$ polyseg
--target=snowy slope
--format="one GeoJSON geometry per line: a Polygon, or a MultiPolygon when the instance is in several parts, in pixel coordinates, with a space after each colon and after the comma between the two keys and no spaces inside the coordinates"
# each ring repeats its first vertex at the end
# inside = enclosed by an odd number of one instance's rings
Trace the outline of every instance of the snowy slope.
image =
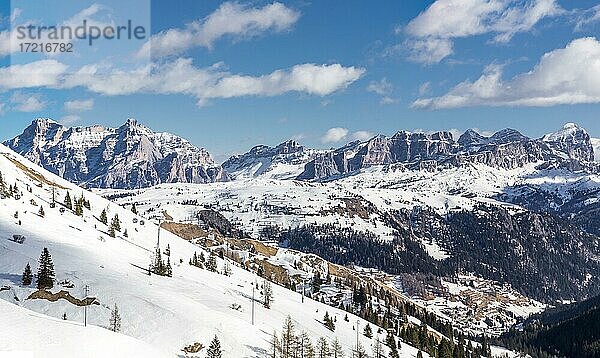
{"type": "Polygon", "coordinates": [[[593,147],[594,153],[594,160],[596,161],[600,161],[600,139],[598,138],[591,138],[590,140],[593,147]]]}
{"type": "MultiPolygon", "coordinates": [[[[250,320],[252,283],[262,281],[253,274],[234,266],[232,276],[228,277],[187,265],[188,258],[202,249],[165,231],[161,232],[161,247],[170,246],[174,273],[172,278],[146,275],[144,271],[134,266],[147,267],[156,241],[157,227],[147,222],[143,226],[133,221],[142,219],[98,196],[84,192],[85,197],[91,202],[91,211],[85,210],[84,217],[78,217],[69,211],[61,214],[58,209],[50,209],[48,205],[52,194],[51,185],[55,182],[57,197],[63,199],[68,189],[73,197],[80,196],[83,190],[51,174],[0,146],[0,169],[6,182],[17,185],[22,195],[17,201],[13,198],[0,199],[0,285],[9,288],[0,292],[0,298],[15,304],[58,319],[65,314],[69,320],[79,322],[83,320],[83,310],[63,300],[52,303],[41,299],[26,299],[35,289],[19,287],[22,269],[29,262],[35,272],[39,255],[43,247],[49,248],[55,265],[57,281],[69,281],[64,285],[56,285],[52,292],[64,289],[77,298],[83,298],[84,285],[90,286],[90,296],[96,297],[100,305],[92,305],[88,310],[88,323],[101,327],[107,327],[111,307],[118,303],[123,320],[121,332],[151,345],[161,353],[173,356],[180,353],[183,347],[199,341],[206,346],[215,334],[219,336],[226,357],[262,357],[268,348],[272,332],[279,331],[286,316],[291,314],[298,331],[307,331],[314,341],[321,336],[328,338],[338,337],[348,353],[356,338],[356,331],[352,328],[358,318],[352,316],[349,323],[343,320],[344,312],[311,300],[301,304],[299,295],[278,286],[274,286],[274,303],[270,311],[256,304],[256,324],[252,325],[250,320]],[[110,219],[118,213],[123,228],[128,230],[129,237],[110,238],[106,233],[107,228],[95,218],[106,208],[110,219]],[[335,333],[330,332],[319,322],[326,311],[338,320],[335,333]],[[25,235],[27,239],[22,245],[8,240],[15,234],[25,235]],[[44,206],[46,214],[43,218],[37,215],[39,204],[44,206]],[[241,310],[230,309],[231,304],[240,304],[241,310]],[[19,212],[19,219],[14,218],[14,212],[19,212]]],[[[30,327],[12,327],[1,324],[0,335],[16,334],[25,335],[30,327]]],[[[403,344],[401,351],[404,357],[415,357],[418,350],[403,344]]],[[[372,341],[361,335],[362,346],[369,347],[372,341]]],[[[62,348],[61,337],[57,337],[55,342],[62,348]]],[[[90,329],[87,333],[93,336],[97,329],[90,329]]],[[[224,262],[218,258],[218,264],[221,268],[224,262]]],[[[359,320],[361,328],[366,321],[359,320]]]]}
{"type": "Polygon", "coordinates": [[[168,356],[147,344],[133,338],[98,327],[93,326],[85,327],[79,322],[61,320],[37,313],[7,302],[0,299],[0,316],[2,320],[0,347],[0,357],[5,357],[6,352],[12,352],[12,357],[24,357],[47,358],[56,357],[67,358],[71,357],[75,358],[86,357],[92,358],[109,357],[146,357],[151,358],[168,356]]]}

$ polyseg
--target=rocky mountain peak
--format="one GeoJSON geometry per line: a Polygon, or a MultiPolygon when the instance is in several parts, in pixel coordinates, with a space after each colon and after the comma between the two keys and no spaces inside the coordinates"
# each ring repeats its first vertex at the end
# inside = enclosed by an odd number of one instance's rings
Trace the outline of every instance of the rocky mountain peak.
{"type": "Polygon", "coordinates": [[[504,144],[514,142],[518,142],[530,140],[527,136],[525,136],[518,131],[510,128],[506,128],[495,133],[489,138],[488,142],[494,144],[504,144]]]}
{"type": "Polygon", "coordinates": [[[68,128],[49,119],[35,119],[30,126],[20,135],[6,142],[5,145],[34,162],[74,183],[91,187],[128,189],[145,187],[167,182],[203,183],[228,180],[228,176],[220,166],[215,165],[207,151],[196,147],[184,139],[168,133],[156,133],[131,118],[116,129],[99,126],[68,128]]]}
{"type": "Polygon", "coordinates": [[[475,146],[484,144],[487,142],[487,138],[479,133],[473,129],[468,129],[460,136],[457,142],[463,147],[468,148],[475,146]]]}
{"type": "Polygon", "coordinates": [[[567,123],[559,131],[542,136],[542,141],[548,144],[553,149],[558,152],[565,153],[569,158],[584,162],[589,161],[594,161],[594,149],[589,135],[586,130],[574,123],[567,123]]]}

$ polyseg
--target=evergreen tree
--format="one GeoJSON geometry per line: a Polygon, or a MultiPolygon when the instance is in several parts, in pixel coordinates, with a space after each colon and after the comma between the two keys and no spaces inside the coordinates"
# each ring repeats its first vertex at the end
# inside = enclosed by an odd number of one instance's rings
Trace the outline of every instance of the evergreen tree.
{"type": "Polygon", "coordinates": [[[282,339],[282,347],[281,358],[292,358],[292,353],[294,352],[295,332],[295,327],[293,322],[290,316],[287,316],[283,326],[282,339]]]}
{"type": "Polygon", "coordinates": [[[216,272],[217,270],[217,264],[215,255],[212,253],[211,252],[207,261],[206,266],[207,269],[212,272],[216,272]]]}
{"type": "Polygon", "coordinates": [[[279,355],[281,351],[281,347],[279,339],[276,332],[274,332],[270,343],[270,347],[269,358],[277,358],[279,355]]]}
{"type": "Polygon", "coordinates": [[[137,215],[138,213],[135,203],[133,203],[131,209],[131,211],[132,213],[137,215]]]}
{"type": "Polygon", "coordinates": [[[83,216],[83,202],[79,199],[75,201],[75,214],[78,216],[83,216]]]}
{"type": "Polygon", "coordinates": [[[110,228],[109,226],[108,234],[109,236],[114,238],[116,235],[114,228],[111,226],[110,228]]]}
{"type": "Polygon", "coordinates": [[[324,324],[329,330],[334,331],[335,331],[335,324],[329,315],[327,311],[326,312],[323,321],[324,324]]]}
{"type": "Polygon", "coordinates": [[[64,200],[64,204],[67,209],[71,210],[73,209],[72,204],[72,202],[69,191],[67,193],[64,200]]]}
{"type": "Polygon", "coordinates": [[[107,225],[107,221],[108,222],[106,209],[104,209],[101,214],[99,219],[103,224],[107,225]]]}
{"type": "Polygon", "coordinates": [[[344,354],[343,349],[337,337],[335,337],[331,344],[331,357],[334,358],[344,358],[344,354]]]}
{"type": "Polygon", "coordinates": [[[111,226],[115,231],[120,232],[121,230],[121,224],[120,220],[117,213],[116,213],[111,222],[111,226]]]}
{"type": "Polygon", "coordinates": [[[272,286],[270,282],[265,280],[263,286],[263,305],[265,308],[270,309],[273,301],[273,293],[272,286]]]}
{"type": "Polygon", "coordinates": [[[207,358],[221,358],[222,356],[222,351],[220,342],[217,336],[215,334],[215,336],[211,342],[207,352],[207,358]]]}
{"type": "Polygon", "coordinates": [[[40,205],[39,212],[38,210],[38,215],[42,217],[45,217],[45,212],[43,208],[44,207],[40,205]]]}
{"type": "Polygon", "coordinates": [[[317,357],[320,358],[330,358],[331,354],[328,342],[322,337],[320,337],[317,343],[317,357]]]}
{"type": "Polygon", "coordinates": [[[383,350],[383,346],[379,337],[380,336],[376,336],[375,340],[373,344],[373,358],[383,358],[384,356],[383,350]]]}
{"type": "Polygon", "coordinates": [[[399,356],[398,350],[397,347],[396,340],[392,332],[388,332],[388,334],[386,338],[386,345],[389,347],[390,351],[390,358],[398,358],[399,356]]]}
{"type": "Polygon", "coordinates": [[[128,232],[126,228],[123,233],[123,236],[127,238],[128,236],[128,232]]]}
{"type": "Polygon", "coordinates": [[[421,350],[419,350],[417,354],[417,358],[423,358],[423,355],[421,350]]]}
{"type": "Polygon", "coordinates": [[[39,266],[37,274],[37,288],[42,289],[53,288],[53,281],[55,276],[54,267],[51,256],[47,248],[44,248],[40,257],[39,262],[39,266]]]}
{"type": "Polygon", "coordinates": [[[369,324],[367,324],[364,329],[364,336],[368,338],[372,338],[373,336],[372,330],[369,324]]]}
{"type": "Polygon", "coordinates": [[[364,348],[361,344],[360,342],[354,347],[353,352],[353,358],[367,358],[367,354],[364,348]]]}
{"type": "Polygon", "coordinates": [[[23,286],[27,286],[31,285],[32,281],[33,281],[33,277],[31,269],[29,262],[25,267],[25,268],[22,275],[22,284],[23,286]]]}
{"type": "Polygon", "coordinates": [[[113,309],[111,312],[111,316],[109,322],[109,329],[114,332],[119,332],[121,329],[121,319],[117,305],[115,304],[113,309]]]}

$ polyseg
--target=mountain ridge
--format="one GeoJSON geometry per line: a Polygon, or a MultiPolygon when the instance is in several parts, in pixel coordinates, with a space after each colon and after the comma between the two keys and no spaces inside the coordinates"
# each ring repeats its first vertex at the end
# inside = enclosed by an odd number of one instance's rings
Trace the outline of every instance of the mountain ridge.
{"type": "Polygon", "coordinates": [[[156,133],[131,118],[118,128],[108,128],[97,125],[86,127],[74,127],[68,128],[48,118],[36,118],[20,135],[4,142],[6,146],[35,163],[70,181],[86,187],[131,189],[151,186],[162,183],[182,182],[189,183],[203,183],[230,180],[221,166],[217,165],[205,149],[196,147],[186,140],[170,133],[156,133]]]}

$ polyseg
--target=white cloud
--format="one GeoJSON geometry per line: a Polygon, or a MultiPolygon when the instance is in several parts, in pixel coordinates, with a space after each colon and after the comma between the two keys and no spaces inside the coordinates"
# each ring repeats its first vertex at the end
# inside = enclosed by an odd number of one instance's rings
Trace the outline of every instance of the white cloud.
{"type": "Polygon", "coordinates": [[[381,95],[380,104],[392,104],[397,103],[397,99],[390,96],[393,90],[393,86],[385,77],[378,81],[371,81],[367,87],[367,91],[381,95]]]}
{"type": "Polygon", "coordinates": [[[88,111],[94,108],[94,99],[88,99],[86,100],[77,100],[67,101],[64,103],[64,107],[67,112],[79,112],[88,111]]]}
{"type": "Polygon", "coordinates": [[[345,140],[356,141],[354,140],[364,141],[368,140],[375,136],[373,132],[362,130],[356,131],[352,133],[346,128],[340,127],[335,127],[329,129],[321,138],[321,142],[325,144],[333,143],[337,143],[345,140]]]}
{"type": "Polygon", "coordinates": [[[298,20],[300,13],[287,7],[283,4],[276,2],[260,8],[253,8],[234,2],[225,2],[215,11],[203,19],[191,23],[182,29],[170,29],[152,36],[139,52],[137,56],[144,57],[150,54],[157,57],[179,54],[191,48],[199,46],[211,48],[214,42],[225,36],[232,36],[236,38],[247,38],[259,35],[268,31],[280,32],[291,28],[298,20]]]}
{"type": "Polygon", "coordinates": [[[59,120],[60,123],[64,125],[70,125],[81,120],[81,117],[77,115],[66,115],[59,120]]]}
{"type": "Polygon", "coordinates": [[[34,112],[39,111],[45,108],[46,104],[39,95],[35,94],[25,94],[21,92],[16,92],[11,95],[10,102],[14,105],[13,109],[22,112],[34,112]]]}
{"type": "Polygon", "coordinates": [[[201,91],[199,98],[226,98],[252,95],[267,96],[280,95],[287,92],[302,92],[315,95],[324,96],[345,88],[364,74],[365,70],[361,68],[349,67],[344,67],[339,64],[324,65],[308,64],[295,65],[290,70],[278,70],[266,75],[257,77],[238,75],[227,75],[222,77],[212,86],[201,91]]]}
{"type": "Polygon", "coordinates": [[[413,62],[428,64],[432,64],[440,62],[444,58],[453,54],[454,53],[452,41],[448,39],[434,38],[424,38],[426,39],[408,40],[406,43],[409,53],[408,59],[413,62]]]}
{"type": "Polygon", "coordinates": [[[416,62],[428,64],[436,63],[453,54],[453,39],[489,33],[495,34],[494,41],[499,42],[508,42],[517,33],[530,31],[542,18],[561,15],[564,11],[555,0],[437,0],[424,11],[409,22],[405,29],[410,38],[407,42],[410,52],[409,59],[416,62]]]}
{"type": "Polygon", "coordinates": [[[330,128],[321,138],[321,142],[325,144],[330,143],[336,143],[341,141],[345,139],[349,133],[348,129],[340,127],[333,127],[335,128],[330,128]]]}
{"type": "Polygon", "coordinates": [[[351,136],[350,136],[352,140],[366,141],[366,140],[370,139],[376,135],[373,132],[362,130],[354,132],[351,136]]]}
{"type": "Polygon", "coordinates": [[[594,103],[600,103],[600,43],[594,38],[581,38],[572,41],[564,48],[557,49],[544,54],[534,68],[527,72],[518,75],[508,80],[502,80],[503,70],[501,66],[495,65],[488,66],[482,75],[475,81],[465,81],[457,85],[443,96],[430,98],[420,98],[413,102],[412,106],[416,108],[425,108],[436,109],[483,105],[494,106],[549,106],[563,104],[594,103]]]}
{"type": "Polygon", "coordinates": [[[47,86],[50,87],[58,85],[62,75],[67,71],[67,66],[55,60],[40,60],[31,63],[14,65],[7,67],[0,67],[0,90],[5,90],[22,88],[41,87],[47,86]]]}
{"type": "Polygon", "coordinates": [[[385,77],[378,81],[371,81],[367,87],[367,91],[375,93],[382,96],[387,95],[391,93],[393,89],[393,86],[385,77]]]}
{"type": "Polygon", "coordinates": [[[252,96],[275,96],[293,92],[298,92],[320,96],[325,96],[344,89],[357,80],[365,73],[365,69],[351,66],[345,67],[339,64],[318,65],[309,63],[296,65],[288,69],[280,69],[264,75],[256,76],[233,74],[225,70],[222,62],[212,66],[200,68],[194,66],[191,59],[180,58],[170,62],[148,64],[132,70],[122,70],[111,66],[87,65],[73,72],[67,73],[67,66],[55,60],[43,60],[21,65],[16,65],[0,68],[0,91],[23,88],[44,87],[59,89],[82,87],[99,94],[113,96],[140,93],[163,94],[183,94],[195,97],[200,106],[212,99],[252,96]]]}
{"type": "Polygon", "coordinates": [[[419,86],[419,95],[423,96],[429,92],[431,87],[431,83],[428,81],[423,83],[419,86]]]}
{"type": "Polygon", "coordinates": [[[385,105],[395,104],[399,102],[399,100],[400,99],[387,96],[385,96],[380,99],[380,104],[385,105]]]}
{"type": "Polygon", "coordinates": [[[591,8],[584,11],[580,14],[575,27],[575,30],[578,31],[582,30],[585,27],[596,22],[600,21],[600,5],[596,5],[591,8]]]}

